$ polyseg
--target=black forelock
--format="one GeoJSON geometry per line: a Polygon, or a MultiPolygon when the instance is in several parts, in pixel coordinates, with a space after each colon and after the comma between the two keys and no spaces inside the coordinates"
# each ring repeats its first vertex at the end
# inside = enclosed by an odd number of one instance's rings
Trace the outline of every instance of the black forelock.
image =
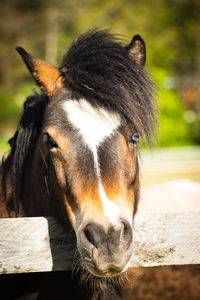
{"type": "Polygon", "coordinates": [[[132,131],[137,131],[140,135],[145,137],[149,141],[151,136],[154,135],[154,126],[156,122],[156,108],[155,101],[153,96],[154,92],[154,87],[151,81],[148,77],[143,67],[139,65],[129,57],[127,50],[117,37],[104,30],[93,30],[82,35],[76,39],[69,50],[65,55],[60,69],[65,76],[67,86],[72,92],[72,97],[78,100],[83,97],[87,99],[93,106],[100,106],[118,113],[121,117],[123,124],[132,131]]]}

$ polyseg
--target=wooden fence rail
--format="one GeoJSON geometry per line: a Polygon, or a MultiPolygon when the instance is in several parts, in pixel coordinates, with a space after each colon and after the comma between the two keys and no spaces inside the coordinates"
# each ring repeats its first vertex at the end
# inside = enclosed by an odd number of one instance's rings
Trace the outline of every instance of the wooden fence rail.
{"type": "MultiPolygon", "coordinates": [[[[38,272],[57,270],[68,270],[72,269],[74,259],[76,250],[76,242],[73,232],[67,233],[58,223],[53,217],[37,217],[35,218],[0,219],[0,273],[15,273],[38,272]]],[[[171,214],[140,214],[136,215],[134,223],[134,248],[131,263],[132,267],[143,266],[178,265],[191,264],[200,264],[200,212],[189,212],[191,213],[171,214]]]]}

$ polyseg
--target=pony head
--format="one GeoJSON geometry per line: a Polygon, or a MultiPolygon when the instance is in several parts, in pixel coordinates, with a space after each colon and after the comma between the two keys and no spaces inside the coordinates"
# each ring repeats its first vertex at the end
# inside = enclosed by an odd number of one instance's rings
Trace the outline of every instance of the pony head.
{"type": "Polygon", "coordinates": [[[131,258],[134,239],[132,228],[133,224],[133,219],[137,206],[139,186],[139,170],[137,154],[138,148],[137,143],[140,136],[148,139],[153,132],[153,126],[155,119],[155,108],[152,84],[144,70],[146,56],[145,43],[139,35],[134,36],[131,42],[127,45],[121,44],[118,39],[106,31],[91,31],[79,37],[72,45],[69,51],[64,57],[61,67],[57,68],[29,54],[23,49],[19,47],[17,49],[38,85],[48,98],[48,103],[43,114],[43,123],[37,138],[34,154],[34,165],[38,172],[39,182],[43,181],[48,196],[55,208],[54,214],[59,216],[63,220],[68,217],[77,237],[77,246],[84,267],[95,276],[108,277],[118,275],[127,269],[131,258]],[[45,171],[45,176],[40,178],[40,169],[45,171]]]}

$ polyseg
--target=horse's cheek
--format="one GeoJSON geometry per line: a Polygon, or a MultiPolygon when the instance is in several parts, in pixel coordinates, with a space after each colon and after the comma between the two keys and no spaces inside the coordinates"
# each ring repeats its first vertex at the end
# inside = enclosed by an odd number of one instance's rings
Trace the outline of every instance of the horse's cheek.
{"type": "Polygon", "coordinates": [[[65,194],[65,198],[64,202],[66,209],[70,222],[71,223],[73,228],[75,229],[76,225],[76,216],[75,212],[73,208],[70,204],[69,200],[67,198],[65,194]]]}
{"type": "Polygon", "coordinates": [[[64,192],[66,189],[66,178],[64,170],[64,167],[60,161],[55,158],[56,159],[52,159],[53,163],[53,171],[55,174],[56,183],[59,187],[60,190],[64,192]]]}

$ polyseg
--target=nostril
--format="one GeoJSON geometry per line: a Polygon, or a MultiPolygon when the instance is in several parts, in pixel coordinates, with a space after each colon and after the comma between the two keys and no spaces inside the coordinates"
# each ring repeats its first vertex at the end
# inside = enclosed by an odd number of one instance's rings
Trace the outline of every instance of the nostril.
{"type": "Polygon", "coordinates": [[[115,228],[111,225],[107,231],[106,231],[104,227],[100,224],[94,223],[90,223],[83,227],[81,231],[79,236],[80,246],[86,251],[93,251],[95,248],[98,251],[94,253],[99,253],[102,251],[106,253],[107,251],[110,253],[114,253],[120,249],[124,251],[125,251],[129,248],[132,243],[132,228],[130,224],[125,220],[123,220],[122,222],[121,220],[120,228],[115,228]]]}
{"type": "Polygon", "coordinates": [[[94,236],[93,235],[89,230],[88,228],[85,228],[84,233],[86,238],[89,242],[91,244],[96,247],[95,242],[94,236]]]}
{"type": "Polygon", "coordinates": [[[123,223],[123,232],[124,236],[125,236],[129,235],[132,231],[132,229],[130,225],[125,223],[123,223]]]}
{"type": "Polygon", "coordinates": [[[132,242],[132,228],[129,223],[125,222],[122,222],[123,227],[122,225],[120,240],[124,242],[127,247],[129,247],[132,242]]]}
{"type": "Polygon", "coordinates": [[[91,224],[86,225],[84,229],[83,230],[84,242],[86,247],[94,247],[98,249],[103,243],[106,239],[106,236],[102,226],[98,224],[93,223],[89,223],[91,224]]]}

